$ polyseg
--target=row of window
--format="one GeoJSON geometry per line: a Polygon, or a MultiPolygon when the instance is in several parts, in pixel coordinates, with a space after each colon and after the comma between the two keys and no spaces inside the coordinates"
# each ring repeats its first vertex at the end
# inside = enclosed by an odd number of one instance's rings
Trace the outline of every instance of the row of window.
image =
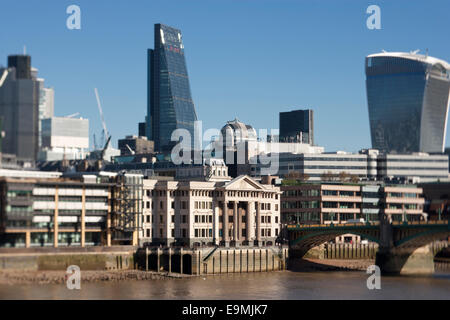
{"type": "MultiPolygon", "coordinates": [[[[223,197],[223,191],[199,190],[186,191],[184,190],[174,190],[169,192],[170,197],[181,196],[190,196],[188,195],[195,196],[212,197],[214,196],[219,197],[223,197]]],[[[258,197],[258,192],[246,191],[226,191],[226,195],[232,197],[258,197]]],[[[167,195],[167,190],[146,190],[147,197],[152,197],[157,196],[162,197],[167,195]]],[[[261,193],[262,198],[269,198],[278,199],[278,194],[270,192],[261,193]]]]}

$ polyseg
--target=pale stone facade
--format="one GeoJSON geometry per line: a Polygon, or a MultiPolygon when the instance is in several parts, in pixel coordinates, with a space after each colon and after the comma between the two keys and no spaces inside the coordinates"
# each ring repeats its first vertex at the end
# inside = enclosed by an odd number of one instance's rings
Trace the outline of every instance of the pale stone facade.
{"type": "Polygon", "coordinates": [[[166,245],[223,245],[227,246],[260,245],[268,245],[273,244],[280,233],[280,188],[272,185],[261,184],[244,175],[229,181],[168,181],[145,179],[143,183],[143,227],[140,239],[141,244],[148,243],[166,245]]]}

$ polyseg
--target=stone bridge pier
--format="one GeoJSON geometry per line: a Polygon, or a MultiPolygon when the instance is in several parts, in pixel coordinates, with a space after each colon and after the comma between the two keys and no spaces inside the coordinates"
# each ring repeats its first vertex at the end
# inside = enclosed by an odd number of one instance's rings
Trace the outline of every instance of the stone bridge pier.
{"type": "Polygon", "coordinates": [[[448,236],[448,228],[429,230],[420,225],[416,226],[412,225],[407,228],[401,226],[395,226],[385,218],[380,220],[380,234],[379,249],[376,254],[376,259],[375,263],[380,269],[383,274],[420,275],[429,275],[434,273],[434,258],[435,252],[431,249],[432,243],[438,239],[436,238],[448,236]]]}
{"type": "Polygon", "coordinates": [[[382,248],[380,247],[376,254],[376,259],[375,264],[380,267],[382,274],[386,274],[419,275],[417,274],[426,275],[434,274],[434,255],[428,244],[419,248],[382,248]]]}

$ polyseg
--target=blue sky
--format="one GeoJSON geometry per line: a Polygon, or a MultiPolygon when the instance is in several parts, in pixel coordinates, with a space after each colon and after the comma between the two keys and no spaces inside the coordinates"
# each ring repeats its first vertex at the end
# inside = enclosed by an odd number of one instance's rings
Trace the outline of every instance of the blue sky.
{"type": "Polygon", "coordinates": [[[98,87],[103,104],[104,115],[115,146],[118,139],[128,134],[137,134],[137,123],[143,120],[146,113],[146,48],[153,48],[153,25],[160,22],[182,30],[192,94],[199,119],[203,121],[203,128],[221,128],[227,120],[237,118],[258,128],[278,128],[278,112],[311,107],[315,113],[315,141],[330,151],[341,150],[354,151],[371,146],[365,87],[364,60],[366,55],[384,50],[395,51],[429,50],[430,55],[450,61],[450,43],[448,39],[450,2],[446,0],[411,1],[349,1],[254,0],[114,1],[92,0],[87,1],[43,0],[39,1],[1,0],[0,5],[0,64],[6,65],[8,54],[22,53],[24,44],[40,76],[46,79],[46,85],[55,88],[55,115],[67,115],[77,112],[90,120],[90,137],[94,133],[100,136],[101,126],[93,88],[98,87]],[[67,30],[66,25],[66,9],[71,3],[81,7],[81,30],[67,30]],[[369,30],[366,26],[366,9],[371,3],[381,7],[381,30],[369,30]]]}

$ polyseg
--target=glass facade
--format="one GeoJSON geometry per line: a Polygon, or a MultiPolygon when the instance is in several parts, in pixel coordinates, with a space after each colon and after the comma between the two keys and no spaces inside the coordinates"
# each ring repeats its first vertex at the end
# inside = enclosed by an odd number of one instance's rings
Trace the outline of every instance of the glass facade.
{"type": "Polygon", "coordinates": [[[280,132],[279,137],[280,141],[285,142],[296,141],[305,143],[314,144],[313,127],[313,110],[294,110],[296,111],[284,112],[280,112],[279,117],[279,124],[280,132]]]}
{"type": "Polygon", "coordinates": [[[171,134],[176,129],[186,129],[191,133],[191,137],[194,138],[194,122],[197,118],[193,101],[191,95],[188,75],[187,71],[181,32],[180,30],[160,24],[155,24],[155,48],[148,50],[148,113],[146,119],[146,134],[149,140],[154,140],[155,144],[155,150],[160,151],[170,151],[176,142],[171,142],[171,134]]]}
{"type": "Polygon", "coordinates": [[[366,59],[366,84],[372,144],[373,148],[388,152],[406,153],[413,152],[443,152],[445,140],[445,132],[449,98],[450,80],[448,66],[446,62],[426,56],[404,53],[382,54],[369,55],[366,59]]]}

